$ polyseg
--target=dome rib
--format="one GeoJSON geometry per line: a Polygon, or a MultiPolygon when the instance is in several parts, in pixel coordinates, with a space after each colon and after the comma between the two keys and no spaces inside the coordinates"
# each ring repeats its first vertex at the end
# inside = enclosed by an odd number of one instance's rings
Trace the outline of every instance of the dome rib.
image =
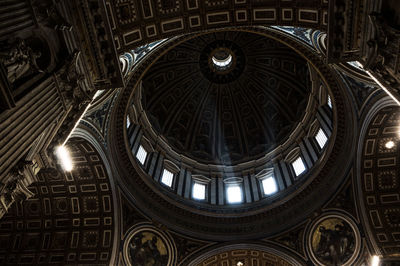
{"type": "Polygon", "coordinates": [[[155,128],[171,146],[175,152],[201,163],[217,165],[233,165],[260,158],[284,141],[301,120],[306,106],[302,103],[307,101],[311,86],[309,79],[307,62],[290,48],[276,41],[259,35],[246,32],[237,33],[229,32],[215,33],[201,35],[171,49],[154,64],[143,78],[144,102],[143,106],[153,125],[161,125],[160,129],[155,128]],[[219,51],[230,54],[232,58],[232,64],[223,69],[213,66],[212,56],[219,51]]]}

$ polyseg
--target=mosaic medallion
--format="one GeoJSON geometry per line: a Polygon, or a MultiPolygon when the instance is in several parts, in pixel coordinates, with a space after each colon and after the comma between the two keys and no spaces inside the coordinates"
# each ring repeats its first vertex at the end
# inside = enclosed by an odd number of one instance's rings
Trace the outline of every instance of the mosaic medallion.
{"type": "Polygon", "coordinates": [[[359,252],[360,241],[359,233],[351,220],[337,215],[328,215],[315,222],[310,232],[308,246],[313,260],[320,265],[350,265],[356,258],[359,252]]]}
{"type": "Polygon", "coordinates": [[[140,225],[133,228],[126,239],[124,245],[124,257],[125,261],[128,265],[143,266],[159,266],[174,265],[175,253],[172,242],[169,237],[152,226],[148,225],[140,225]]]}

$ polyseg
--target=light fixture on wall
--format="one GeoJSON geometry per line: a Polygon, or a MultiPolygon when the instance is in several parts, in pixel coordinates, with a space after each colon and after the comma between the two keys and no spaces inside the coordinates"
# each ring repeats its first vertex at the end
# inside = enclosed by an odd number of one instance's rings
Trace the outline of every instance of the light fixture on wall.
{"type": "Polygon", "coordinates": [[[389,141],[385,143],[385,147],[388,149],[392,149],[394,146],[395,145],[393,141],[389,141]]]}

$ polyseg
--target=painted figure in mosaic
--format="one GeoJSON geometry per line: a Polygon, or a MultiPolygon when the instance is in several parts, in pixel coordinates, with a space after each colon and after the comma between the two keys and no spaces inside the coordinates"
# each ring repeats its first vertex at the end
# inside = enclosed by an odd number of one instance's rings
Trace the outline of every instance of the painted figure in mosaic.
{"type": "Polygon", "coordinates": [[[163,252],[165,247],[161,239],[153,234],[146,233],[148,234],[139,234],[133,237],[132,241],[129,245],[129,251],[132,265],[139,266],[163,266],[167,265],[168,255],[163,252]]]}
{"type": "Polygon", "coordinates": [[[319,226],[320,240],[317,247],[315,251],[316,255],[320,257],[322,260],[327,262],[331,265],[340,265],[346,261],[351,256],[354,245],[354,241],[351,228],[346,223],[341,224],[336,224],[333,229],[327,228],[323,225],[319,226]]]}

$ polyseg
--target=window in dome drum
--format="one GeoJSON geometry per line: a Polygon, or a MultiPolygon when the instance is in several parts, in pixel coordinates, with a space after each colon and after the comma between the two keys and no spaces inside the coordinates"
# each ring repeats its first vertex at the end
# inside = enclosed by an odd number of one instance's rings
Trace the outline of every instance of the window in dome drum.
{"type": "Polygon", "coordinates": [[[136,157],[142,165],[144,165],[147,155],[147,151],[144,149],[142,145],[140,145],[136,155],[136,157]]]}
{"type": "Polygon", "coordinates": [[[165,185],[169,187],[172,187],[173,178],[174,174],[169,171],[165,169],[164,170],[161,178],[161,182],[165,185]]]}
{"type": "Polygon", "coordinates": [[[303,161],[301,157],[299,156],[297,159],[292,162],[292,166],[296,175],[297,176],[301,175],[306,169],[303,161]]]}
{"type": "Polygon", "coordinates": [[[129,128],[130,124],[130,120],[129,116],[127,116],[126,125],[127,128],[129,128]]]}
{"type": "Polygon", "coordinates": [[[315,137],[316,140],[318,144],[321,149],[324,147],[327,142],[328,139],[326,135],[322,129],[323,128],[320,128],[315,137]]]}
{"type": "Polygon", "coordinates": [[[227,188],[226,193],[227,191],[227,199],[228,203],[238,203],[242,202],[242,191],[240,186],[238,185],[229,185],[227,188]]]}
{"type": "Polygon", "coordinates": [[[276,182],[274,177],[272,176],[270,176],[262,180],[262,185],[264,194],[267,195],[271,195],[277,192],[278,190],[276,182]]]}
{"type": "Polygon", "coordinates": [[[206,193],[206,185],[196,182],[194,182],[193,187],[192,195],[194,199],[201,200],[205,200],[206,193]]]}

